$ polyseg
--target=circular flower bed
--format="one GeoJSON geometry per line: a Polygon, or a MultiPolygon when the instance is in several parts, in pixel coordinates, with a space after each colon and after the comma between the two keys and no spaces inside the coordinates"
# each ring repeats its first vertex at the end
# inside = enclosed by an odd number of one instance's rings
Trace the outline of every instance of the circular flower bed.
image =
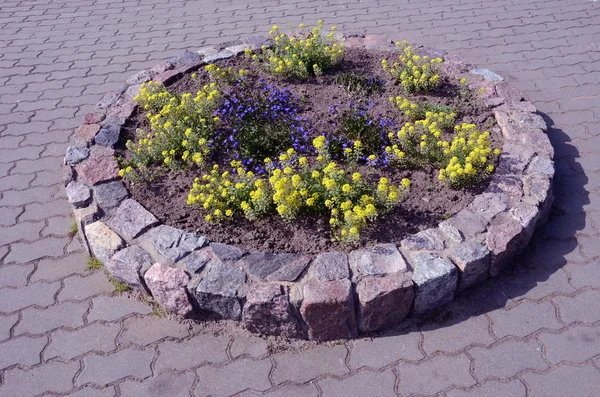
{"type": "Polygon", "coordinates": [[[324,34],[321,21],[315,28],[299,27],[287,36],[274,26],[269,38],[253,37],[220,50],[207,48],[172,59],[132,76],[119,93],[106,96],[76,133],[76,145],[67,150],[65,177],[67,192],[89,252],[101,261],[115,279],[152,295],[166,310],[183,315],[214,313],[223,318],[240,320],[247,329],[257,333],[324,340],[353,337],[359,332],[376,331],[399,323],[411,310],[418,315],[447,303],[457,292],[497,274],[529,240],[537,224],[544,219],[552,203],[553,150],[544,131],[547,127],[533,106],[496,74],[473,67],[440,51],[391,42],[382,36],[341,36],[334,29],[324,34]]]}

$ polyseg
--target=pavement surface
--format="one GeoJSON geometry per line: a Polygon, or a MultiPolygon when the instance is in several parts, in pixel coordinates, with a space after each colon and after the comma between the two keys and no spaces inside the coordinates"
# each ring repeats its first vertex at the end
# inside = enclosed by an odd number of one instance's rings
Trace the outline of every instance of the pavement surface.
{"type": "Polygon", "coordinates": [[[334,0],[198,1],[189,0],[1,0],[0,9],[0,397],[39,396],[107,397],[116,396],[343,396],[461,396],[596,397],[600,392],[600,157],[600,2],[585,0],[392,0],[384,1],[334,0]],[[113,288],[103,273],[86,271],[80,243],[69,236],[72,220],[61,179],[61,162],[71,134],[105,92],[117,89],[130,75],[185,50],[237,39],[244,34],[265,33],[272,24],[313,23],[320,18],[344,31],[363,30],[445,49],[500,74],[523,91],[545,116],[556,152],[556,201],[552,216],[511,271],[461,297],[435,318],[379,338],[313,346],[299,351],[273,351],[258,337],[213,336],[157,316],[143,303],[112,294],[113,288]]]}

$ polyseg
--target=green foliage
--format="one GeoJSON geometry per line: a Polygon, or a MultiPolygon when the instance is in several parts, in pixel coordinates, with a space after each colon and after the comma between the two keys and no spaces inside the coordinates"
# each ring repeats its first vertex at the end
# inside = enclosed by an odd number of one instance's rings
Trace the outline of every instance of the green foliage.
{"type": "Polygon", "coordinates": [[[255,60],[260,60],[265,62],[270,73],[280,78],[307,78],[313,76],[320,76],[323,72],[337,64],[343,58],[344,44],[335,37],[335,25],[328,34],[323,35],[323,21],[318,21],[318,25],[313,28],[307,28],[301,23],[297,30],[291,25],[292,34],[288,35],[280,32],[278,26],[273,26],[269,33],[274,41],[272,49],[262,47],[262,55],[254,54],[250,50],[246,50],[246,55],[255,60]]]}
{"type": "Polygon", "coordinates": [[[89,256],[86,261],[87,265],[85,269],[86,270],[98,270],[102,268],[103,267],[103,263],[97,258],[89,256]]]}
{"type": "Polygon", "coordinates": [[[76,235],[78,231],[78,225],[76,220],[73,220],[71,226],[69,234],[72,237],[76,235]]]}
{"type": "Polygon", "coordinates": [[[114,292],[119,293],[125,292],[131,290],[131,287],[115,278],[110,277],[110,281],[113,285],[114,289],[114,292]]]}
{"type": "Polygon", "coordinates": [[[335,84],[339,84],[350,94],[357,94],[369,95],[373,93],[383,92],[385,83],[383,80],[378,77],[371,74],[350,72],[344,72],[334,76],[332,80],[335,84]]]}

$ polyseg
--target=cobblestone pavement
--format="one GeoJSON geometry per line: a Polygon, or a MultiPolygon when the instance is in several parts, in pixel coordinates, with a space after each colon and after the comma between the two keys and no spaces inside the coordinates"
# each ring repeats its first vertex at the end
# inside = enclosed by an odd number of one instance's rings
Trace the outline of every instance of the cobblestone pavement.
{"type": "Polygon", "coordinates": [[[82,397],[137,396],[396,396],[423,395],[456,396],[597,396],[600,389],[600,195],[600,53],[600,2],[585,0],[397,0],[379,1],[339,0],[194,1],[190,0],[1,0],[0,13],[0,397],[51,395],[82,397]],[[514,271],[489,282],[453,303],[437,318],[376,339],[310,347],[300,352],[272,352],[261,338],[209,336],[151,314],[148,305],[114,295],[104,274],[86,271],[80,244],[68,235],[72,222],[59,171],[70,135],[104,92],[117,89],[129,75],[185,50],[236,39],[241,35],[268,30],[270,24],[312,23],[320,17],[344,30],[363,30],[443,48],[497,72],[522,89],[545,115],[556,150],[556,204],[549,222],[542,228],[514,271]]]}

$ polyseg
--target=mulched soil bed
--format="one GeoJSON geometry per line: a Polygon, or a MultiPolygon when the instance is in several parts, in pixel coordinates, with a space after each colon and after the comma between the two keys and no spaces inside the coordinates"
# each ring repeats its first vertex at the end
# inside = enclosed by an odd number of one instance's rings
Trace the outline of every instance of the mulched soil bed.
{"type": "MultiPolygon", "coordinates": [[[[302,215],[295,222],[287,223],[275,215],[252,222],[242,218],[216,225],[205,222],[202,213],[187,206],[186,200],[194,178],[201,174],[198,170],[174,175],[162,170],[156,179],[149,183],[126,183],[133,198],[145,206],[163,223],[206,236],[212,241],[232,244],[251,250],[278,252],[318,253],[327,250],[349,250],[357,245],[371,245],[376,243],[399,242],[402,238],[433,226],[465,207],[487,187],[487,181],[465,189],[455,190],[438,181],[436,168],[430,168],[417,170],[381,170],[381,176],[387,176],[395,184],[402,178],[410,178],[411,188],[406,200],[390,212],[382,216],[361,231],[361,240],[353,247],[330,240],[328,216],[302,215]]],[[[403,95],[400,86],[395,84],[381,68],[381,59],[385,57],[391,61],[398,56],[359,49],[347,49],[338,68],[317,79],[299,82],[278,80],[241,56],[218,62],[219,68],[232,67],[236,70],[242,68],[281,88],[287,87],[299,98],[303,98],[303,116],[309,119],[313,128],[311,138],[333,129],[329,107],[336,105],[345,106],[351,98],[342,87],[331,81],[332,76],[340,71],[369,72],[386,80],[385,91],[372,94],[369,98],[373,103],[372,113],[394,121],[394,131],[398,130],[406,121],[398,110],[390,103],[388,98],[403,95]]],[[[496,128],[489,129],[492,113],[476,100],[466,108],[459,111],[455,124],[466,122],[476,124],[481,131],[490,130],[492,147],[501,148],[501,137],[496,128]]],[[[118,148],[119,155],[127,158],[124,142],[128,139],[135,139],[135,128],[150,129],[144,111],[138,111],[128,122],[118,148]]],[[[425,98],[429,101],[447,105],[453,104],[458,88],[454,83],[446,82],[441,90],[425,97],[409,97],[412,102],[425,98]]],[[[168,88],[177,92],[194,92],[209,81],[202,68],[194,81],[187,75],[168,88]]]]}

